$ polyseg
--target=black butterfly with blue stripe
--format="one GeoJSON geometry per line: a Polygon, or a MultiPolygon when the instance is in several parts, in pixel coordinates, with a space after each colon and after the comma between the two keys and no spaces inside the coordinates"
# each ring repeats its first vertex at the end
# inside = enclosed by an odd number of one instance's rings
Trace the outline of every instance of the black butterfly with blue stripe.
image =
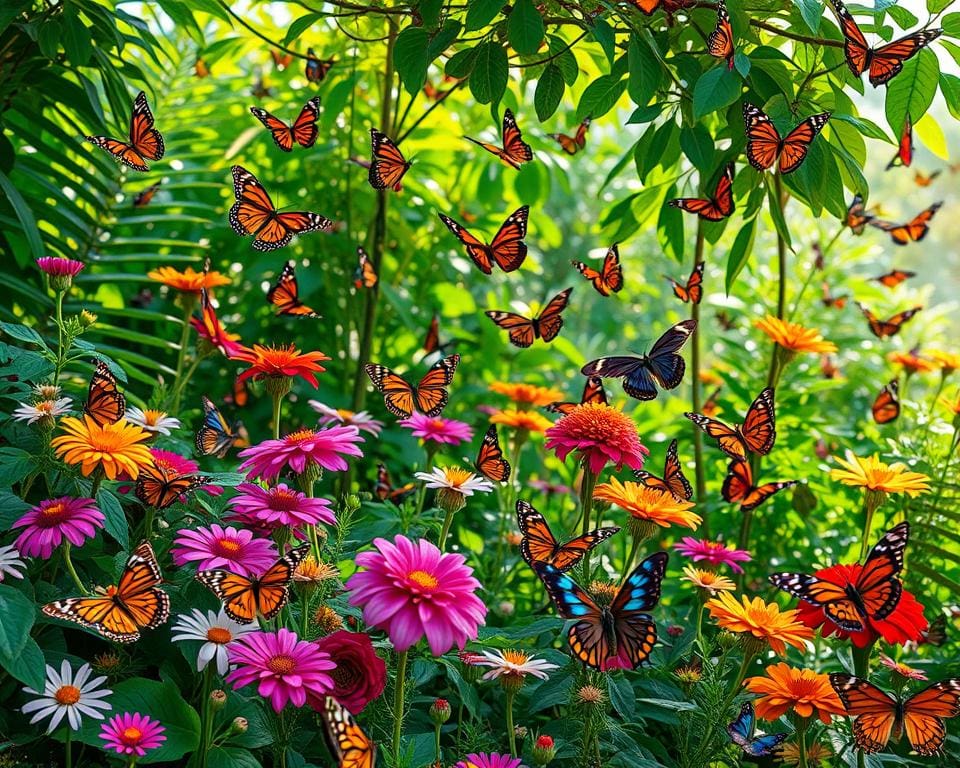
{"type": "Polygon", "coordinates": [[[788,738],[788,734],[782,733],[757,736],[754,735],[756,720],[753,706],[749,701],[742,705],[741,710],[737,718],[727,726],[727,731],[733,743],[739,746],[748,755],[755,757],[762,757],[771,755],[781,743],[788,738]]]}

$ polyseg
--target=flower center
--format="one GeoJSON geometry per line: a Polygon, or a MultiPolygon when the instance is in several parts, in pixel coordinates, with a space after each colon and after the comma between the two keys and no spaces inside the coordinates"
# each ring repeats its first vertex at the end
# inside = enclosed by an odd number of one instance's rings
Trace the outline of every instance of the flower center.
{"type": "Polygon", "coordinates": [[[271,492],[270,499],[270,506],[271,510],[288,512],[297,510],[300,504],[300,494],[293,490],[284,488],[276,488],[271,492]]]}
{"type": "Polygon", "coordinates": [[[435,589],[439,584],[436,578],[432,575],[422,570],[415,570],[407,574],[408,578],[423,589],[430,590],[435,589]]]}
{"type": "Polygon", "coordinates": [[[56,502],[42,509],[40,513],[38,522],[41,527],[51,527],[59,524],[69,517],[69,510],[66,504],[62,502],[56,502]]]}
{"type": "Polygon", "coordinates": [[[144,410],[144,423],[148,426],[154,426],[166,416],[166,413],[162,411],[151,409],[144,410]]]}
{"type": "Polygon", "coordinates": [[[81,693],[79,689],[72,685],[63,685],[54,693],[54,698],[59,705],[72,705],[77,703],[81,697],[81,693]]]}
{"type": "Polygon", "coordinates": [[[36,411],[42,414],[48,415],[52,415],[54,408],[56,404],[54,401],[47,400],[35,404],[36,411]]]}
{"type": "Polygon", "coordinates": [[[280,654],[272,657],[265,663],[268,670],[277,675],[287,675],[292,673],[296,668],[296,663],[292,656],[280,654]]]}
{"type": "Polygon", "coordinates": [[[288,444],[302,443],[314,437],[316,433],[312,430],[308,429],[302,429],[287,435],[283,440],[288,444]]]}
{"type": "Polygon", "coordinates": [[[123,742],[128,745],[131,746],[137,745],[143,737],[142,731],[135,727],[131,726],[126,728],[120,733],[120,737],[123,742]]]}
{"type": "Polygon", "coordinates": [[[122,428],[128,424],[122,419],[114,425],[104,426],[97,425],[87,418],[91,425],[88,431],[87,443],[91,451],[107,454],[124,451],[128,444],[124,437],[125,430],[122,428]]]}
{"type": "Polygon", "coordinates": [[[231,633],[228,629],[221,627],[210,627],[207,631],[206,636],[208,640],[213,643],[222,645],[231,642],[233,638],[231,633]]]}
{"type": "Polygon", "coordinates": [[[233,558],[241,552],[242,548],[241,544],[237,540],[223,538],[217,540],[214,545],[214,549],[219,556],[229,558],[233,558]]]}
{"type": "Polygon", "coordinates": [[[347,409],[336,409],[337,414],[339,415],[344,422],[348,422],[355,416],[355,412],[347,409]]]}
{"type": "Polygon", "coordinates": [[[445,424],[445,420],[441,419],[433,419],[429,422],[428,426],[431,430],[438,431],[443,431],[445,424]]]}
{"type": "Polygon", "coordinates": [[[519,666],[526,664],[529,660],[529,656],[521,651],[511,649],[503,651],[503,656],[506,661],[512,664],[519,666]]]}
{"type": "Polygon", "coordinates": [[[446,481],[453,487],[458,488],[473,476],[470,471],[457,467],[449,467],[444,469],[445,477],[446,481]]]}

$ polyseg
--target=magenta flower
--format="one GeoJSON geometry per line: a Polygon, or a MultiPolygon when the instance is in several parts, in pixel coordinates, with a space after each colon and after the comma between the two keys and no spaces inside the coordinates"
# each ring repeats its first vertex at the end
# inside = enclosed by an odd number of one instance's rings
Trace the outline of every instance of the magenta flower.
{"type": "Polygon", "coordinates": [[[254,519],[262,525],[274,528],[282,526],[297,527],[321,523],[332,525],[336,523],[330,500],[320,498],[312,498],[282,483],[272,488],[266,489],[252,483],[242,483],[236,489],[241,492],[229,501],[238,518],[254,519]]]}
{"type": "Polygon", "coordinates": [[[328,653],[323,651],[314,643],[299,640],[295,632],[282,628],[276,633],[256,632],[241,639],[229,647],[229,660],[238,666],[225,679],[238,689],[258,681],[258,695],[269,699],[275,712],[280,713],[288,701],[301,708],[306,702],[308,695],[321,698],[334,689],[334,679],[326,673],[336,668],[328,653]]]}
{"type": "Polygon", "coordinates": [[[64,539],[77,547],[82,546],[86,540],[95,536],[97,529],[103,528],[105,518],[102,512],[98,510],[92,498],[74,498],[65,496],[59,498],[42,501],[28,511],[12,524],[11,528],[24,528],[14,544],[20,555],[48,559],[56,548],[60,546],[64,539]]]}
{"type": "Polygon", "coordinates": [[[680,543],[676,544],[674,548],[683,555],[692,558],[693,562],[706,561],[712,566],[727,565],[736,573],[742,573],[744,569],[736,563],[750,561],[752,557],[748,551],[729,547],[720,542],[701,541],[691,537],[683,537],[680,543]]]}
{"type": "Polygon", "coordinates": [[[85,263],[67,258],[55,257],[42,257],[35,260],[42,272],[52,277],[65,277],[72,278],[85,268],[85,263]]]}
{"type": "Polygon", "coordinates": [[[467,423],[442,417],[432,418],[415,411],[411,416],[399,422],[400,425],[410,429],[414,437],[442,444],[458,445],[463,442],[471,440],[473,436],[473,430],[467,423]]]}
{"type": "Polygon", "coordinates": [[[510,756],[512,755],[496,753],[469,753],[466,759],[455,764],[454,768],[518,768],[521,763],[521,759],[510,756]]]}
{"type": "Polygon", "coordinates": [[[447,652],[456,644],[462,650],[468,640],[476,639],[479,626],[484,623],[487,609],[476,593],[481,587],[461,554],[442,553],[434,544],[422,539],[414,542],[400,534],[393,543],[381,538],[374,539],[375,552],[364,552],[356,555],[355,564],[367,570],[353,574],[345,584],[350,594],[350,606],[362,606],[364,622],[385,630],[398,653],[407,650],[425,636],[433,654],[439,656],[447,652]]]}
{"type": "Polygon", "coordinates": [[[140,713],[123,713],[113,717],[101,726],[100,738],[105,742],[104,749],[108,751],[112,750],[121,755],[144,757],[147,750],[158,748],[165,741],[164,728],[160,722],[140,713]]]}
{"type": "Polygon", "coordinates": [[[242,575],[257,575],[267,570],[278,558],[277,548],[272,540],[254,537],[251,531],[213,524],[209,527],[201,527],[197,529],[180,529],[171,553],[176,564],[183,565],[192,561],[198,561],[197,568],[201,570],[210,569],[223,569],[242,575]]]}
{"type": "Polygon", "coordinates": [[[246,460],[239,467],[240,472],[246,471],[250,479],[257,477],[269,481],[275,479],[287,465],[295,474],[302,474],[310,468],[318,468],[334,471],[345,471],[348,465],[343,456],[363,457],[363,453],[356,443],[364,442],[356,426],[341,426],[318,430],[303,429],[279,439],[269,440],[243,450],[238,455],[246,460]]]}
{"type": "Polygon", "coordinates": [[[635,423],[620,411],[606,404],[590,403],[576,406],[545,431],[546,438],[545,447],[554,451],[560,460],[564,461],[570,453],[575,452],[583,466],[595,475],[599,475],[607,463],[613,463],[618,470],[624,465],[634,469],[641,469],[649,450],[642,444],[635,423]]]}
{"type": "MultiPolygon", "coordinates": [[[[199,464],[192,460],[170,451],[150,447],[150,452],[157,467],[161,469],[165,469],[179,475],[200,474],[199,464]]],[[[211,496],[220,496],[223,492],[223,487],[213,484],[205,484],[199,488],[211,496]]]]}

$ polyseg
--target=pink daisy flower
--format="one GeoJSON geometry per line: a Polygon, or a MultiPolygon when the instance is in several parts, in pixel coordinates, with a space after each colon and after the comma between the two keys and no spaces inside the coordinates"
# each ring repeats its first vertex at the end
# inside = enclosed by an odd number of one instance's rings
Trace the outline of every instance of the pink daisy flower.
{"type": "Polygon", "coordinates": [[[303,429],[276,440],[268,440],[243,450],[238,455],[246,460],[239,467],[240,472],[246,471],[250,479],[257,477],[269,481],[275,479],[287,465],[295,474],[302,474],[309,468],[320,468],[332,471],[345,471],[348,466],[344,456],[362,457],[363,453],[356,443],[364,442],[356,426],[342,426],[317,430],[303,429]]]}
{"type": "Polygon", "coordinates": [[[15,541],[15,546],[21,555],[48,559],[56,548],[60,546],[64,538],[76,547],[82,546],[86,540],[95,536],[96,530],[103,528],[105,518],[102,512],[98,510],[92,498],[74,498],[66,496],[42,501],[16,520],[11,527],[24,529],[15,541]]]}
{"type": "Polygon", "coordinates": [[[296,707],[301,707],[306,703],[308,695],[321,698],[334,689],[334,679],[327,673],[336,667],[327,653],[314,643],[299,640],[295,632],[282,628],[275,633],[257,632],[240,639],[229,648],[230,663],[238,665],[225,679],[238,689],[258,681],[258,695],[269,699],[274,711],[279,713],[289,701],[296,707]]]}
{"type": "Polygon", "coordinates": [[[332,525],[336,523],[330,500],[320,498],[311,498],[283,483],[271,488],[265,489],[253,483],[243,483],[236,487],[240,493],[229,501],[238,518],[251,518],[266,526],[275,528],[282,526],[298,527],[322,523],[332,525]]]}
{"type": "Polygon", "coordinates": [[[366,570],[354,574],[346,583],[352,606],[362,606],[364,622],[386,631],[395,649],[401,653],[426,637],[432,653],[438,657],[456,645],[462,650],[468,640],[476,639],[479,626],[484,623],[487,609],[476,593],[481,586],[460,554],[442,553],[434,544],[422,539],[415,542],[401,535],[395,538],[393,543],[381,538],[374,539],[375,552],[362,552],[356,556],[355,563],[366,570]]]}
{"type": "Polygon", "coordinates": [[[465,760],[458,761],[453,768],[518,768],[522,762],[520,758],[515,758],[508,754],[492,753],[469,753],[465,760]]]}
{"type": "Polygon", "coordinates": [[[683,555],[692,558],[693,562],[706,561],[712,566],[728,565],[736,573],[742,573],[743,569],[737,563],[749,561],[753,558],[747,550],[739,550],[734,547],[728,547],[722,543],[696,539],[692,537],[683,537],[680,543],[676,544],[674,548],[683,555]]]}
{"type": "Polygon", "coordinates": [[[606,404],[589,403],[576,406],[545,431],[546,438],[545,447],[554,450],[559,460],[564,461],[570,453],[576,452],[582,464],[595,475],[599,475],[607,463],[613,463],[619,470],[624,464],[633,469],[641,469],[649,450],[642,444],[633,421],[620,411],[606,404]]]}
{"type": "Polygon", "coordinates": [[[410,429],[414,437],[442,444],[458,445],[463,442],[471,440],[473,436],[473,430],[467,423],[442,417],[434,418],[415,412],[409,417],[400,421],[399,424],[410,429]]]}
{"type": "Polygon", "coordinates": [[[196,560],[198,570],[213,569],[223,569],[242,575],[256,575],[264,572],[277,560],[278,554],[275,543],[269,539],[255,538],[251,531],[213,524],[209,527],[201,527],[194,530],[180,528],[171,553],[176,564],[181,566],[196,560]]]}
{"type": "Polygon", "coordinates": [[[67,277],[72,278],[85,268],[85,263],[67,258],[55,257],[42,257],[35,260],[37,265],[43,272],[52,277],[67,277]]]}
{"type": "Polygon", "coordinates": [[[100,738],[105,742],[104,749],[122,755],[142,757],[146,755],[147,750],[158,748],[166,739],[163,726],[160,722],[140,713],[123,713],[113,717],[101,726],[100,738]]]}
{"type": "Polygon", "coordinates": [[[360,431],[365,431],[374,436],[379,436],[384,426],[384,422],[375,419],[366,411],[355,412],[347,409],[335,409],[315,399],[308,400],[308,405],[320,414],[318,421],[321,426],[337,425],[356,426],[360,431]]]}

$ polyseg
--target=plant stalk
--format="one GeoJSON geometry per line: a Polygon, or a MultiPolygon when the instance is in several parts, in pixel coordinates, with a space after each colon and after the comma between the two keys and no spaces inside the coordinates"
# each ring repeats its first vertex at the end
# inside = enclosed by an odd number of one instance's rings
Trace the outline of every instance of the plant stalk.
{"type": "Polygon", "coordinates": [[[79,577],[71,559],[71,545],[69,541],[64,541],[63,546],[63,558],[65,568],[72,578],[77,587],[83,595],[90,594],[79,577]]]}
{"type": "Polygon", "coordinates": [[[394,756],[394,764],[399,764],[399,759],[402,728],[404,716],[404,693],[408,651],[398,653],[398,662],[396,676],[394,704],[394,724],[392,745],[394,756]]]}
{"type": "MultiPolygon", "coordinates": [[[[697,327],[691,338],[691,366],[692,408],[694,412],[700,413],[702,408],[702,383],[700,379],[702,361],[701,354],[701,341],[702,327],[700,323],[700,303],[691,302],[691,318],[697,322],[697,327]]],[[[702,504],[706,499],[705,472],[702,429],[692,424],[695,468],[695,489],[697,502],[702,504]]],[[[703,259],[705,240],[703,221],[698,218],[693,266],[696,267],[703,259]]],[[[708,517],[704,514],[701,530],[705,538],[710,539],[708,517]]]]}
{"type": "MultiPolygon", "coordinates": [[[[582,521],[582,535],[587,534],[590,530],[593,505],[593,495],[598,477],[585,463],[583,467],[583,474],[580,491],[580,501],[582,521]]],[[[589,547],[583,557],[583,571],[585,580],[589,580],[590,570],[590,552],[589,547]]]]}

